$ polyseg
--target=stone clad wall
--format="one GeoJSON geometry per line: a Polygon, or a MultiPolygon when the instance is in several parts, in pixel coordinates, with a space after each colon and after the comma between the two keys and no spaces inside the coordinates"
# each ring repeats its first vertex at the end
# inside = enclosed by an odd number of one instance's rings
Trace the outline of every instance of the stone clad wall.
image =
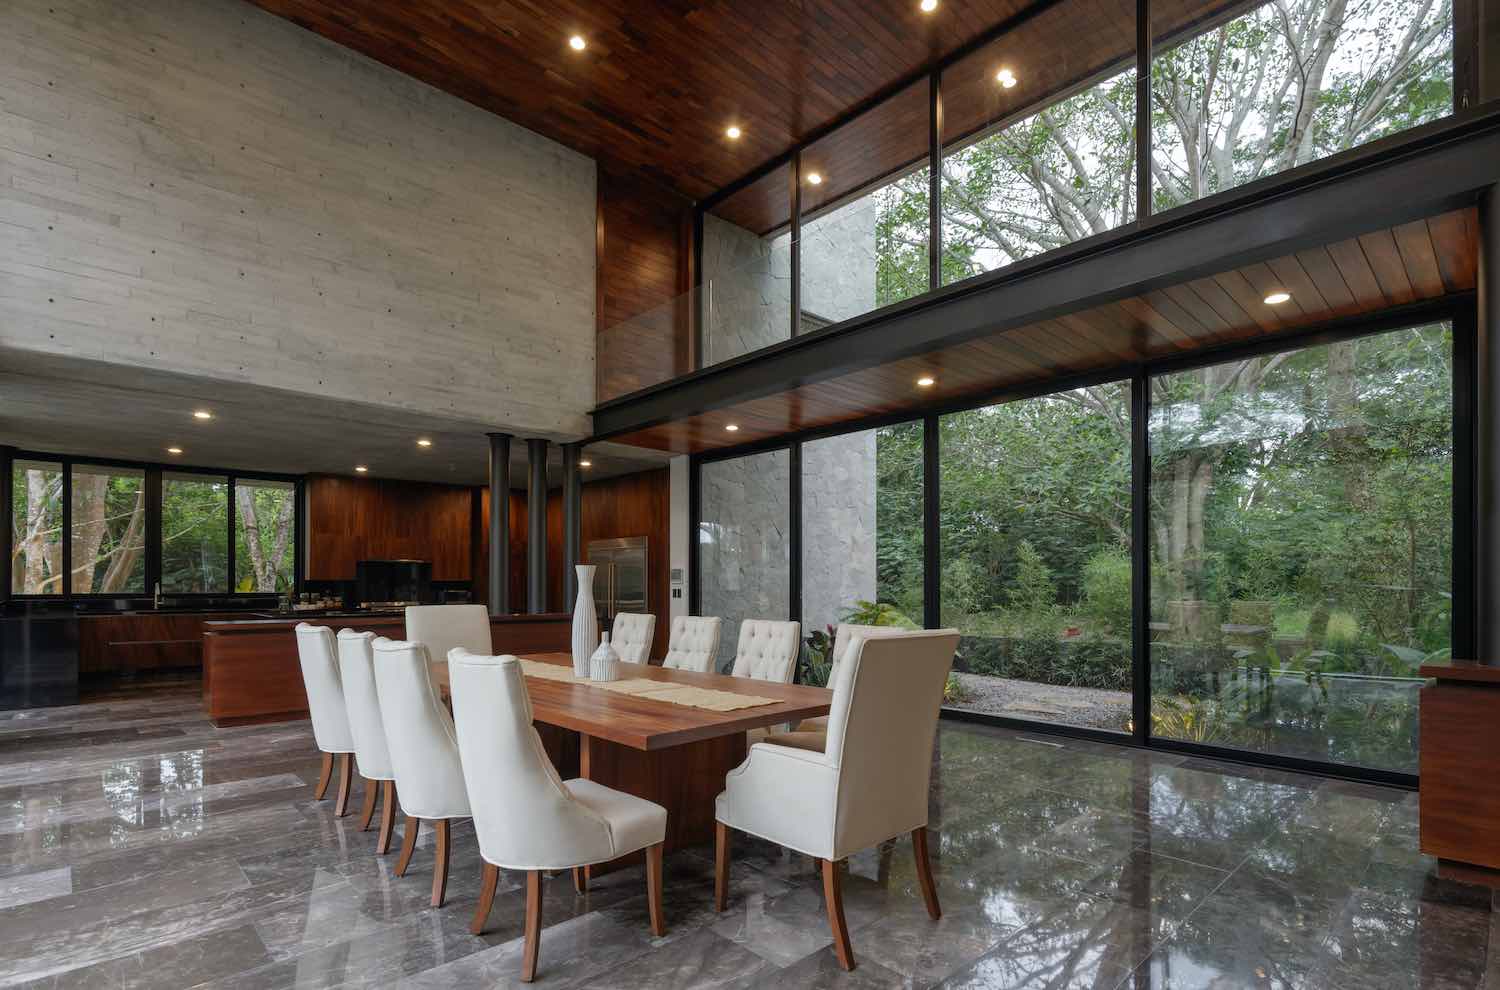
{"type": "Polygon", "coordinates": [[[548,433],[586,434],[594,387],[595,165],[582,155],[237,0],[8,0],[0,5],[0,345],[263,385],[548,433]]]}

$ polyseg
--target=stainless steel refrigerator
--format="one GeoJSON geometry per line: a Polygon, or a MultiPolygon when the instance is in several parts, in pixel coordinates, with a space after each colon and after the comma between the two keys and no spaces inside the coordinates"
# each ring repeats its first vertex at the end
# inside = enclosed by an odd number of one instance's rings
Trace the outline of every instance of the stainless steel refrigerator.
{"type": "Polygon", "coordinates": [[[603,629],[610,630],[617,613],[647,613],[650,608],[648,588],[648,549],[646,536],[592,541],[587,546],[587,563],[595,565],[594,594],[597,612],[603,629]]]}

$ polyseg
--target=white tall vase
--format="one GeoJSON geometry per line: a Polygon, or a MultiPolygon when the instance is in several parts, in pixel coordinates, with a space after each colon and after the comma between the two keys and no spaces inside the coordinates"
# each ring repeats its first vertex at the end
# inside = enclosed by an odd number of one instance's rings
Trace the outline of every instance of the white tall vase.
{"type": "Polygon", "coordinates": [[[578,589],[573,618],[571,646],[574,675],[586,679],[590,671],[590,658],[599,645],[599,629],[593,592],[596,565],[575,565],[578,589]]]}

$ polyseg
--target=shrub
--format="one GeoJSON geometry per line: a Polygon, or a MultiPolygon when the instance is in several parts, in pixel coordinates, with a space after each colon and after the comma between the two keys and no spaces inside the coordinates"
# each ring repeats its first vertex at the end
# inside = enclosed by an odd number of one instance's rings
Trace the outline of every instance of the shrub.
{"type": "Polygon", "coordinates": [[[1102,549],[1091,556],[1084,566],[1082,582],[1085,613],[1090,619],[1118,635],[1128,634],[1131,627],[1132,595],[1131,561],[1130,554],[1114,549],[1102,549]]]}
{"type": "Polygon", "coordinates": [[[1130,688],[1130,652],[1128,642],[1111,638],[1093,637],[1065,640],[1047,636],[989,637],[965,636],[961,642],[956,667],[968,673],[1030,681],[1037,683],[1124,691],[1130,688]]]}

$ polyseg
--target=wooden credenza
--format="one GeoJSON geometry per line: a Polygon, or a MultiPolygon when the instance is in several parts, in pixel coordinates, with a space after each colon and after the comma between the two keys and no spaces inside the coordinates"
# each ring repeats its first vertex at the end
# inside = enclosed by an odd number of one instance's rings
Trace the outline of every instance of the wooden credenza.
{"type": "Polygon", "coordinates": [[[1500,764],[1500,666],[1467,661],[1422,665],[1420,675],[1434,680],[1420,691],[1420,851],[1451,863],[1500,870],[1500,764]]]}
{"type": "MultiPolygon", "coordinates": [[[[263,619],[204,622],[203,627],[203,700],[206,713],[215,725],[296,719],[307,716],[308,704],[302,679],[294,629],[299,622],[372,632],[391,639],[405,639],[404,616],[397,614],[365,617],[312,617],[305,619],[263,619]]],[[[492,649],[496,655],[543,652],[569,649],[571,638],[571,614],[562,613],[499,615],[491,618],[492,649]]]]}

